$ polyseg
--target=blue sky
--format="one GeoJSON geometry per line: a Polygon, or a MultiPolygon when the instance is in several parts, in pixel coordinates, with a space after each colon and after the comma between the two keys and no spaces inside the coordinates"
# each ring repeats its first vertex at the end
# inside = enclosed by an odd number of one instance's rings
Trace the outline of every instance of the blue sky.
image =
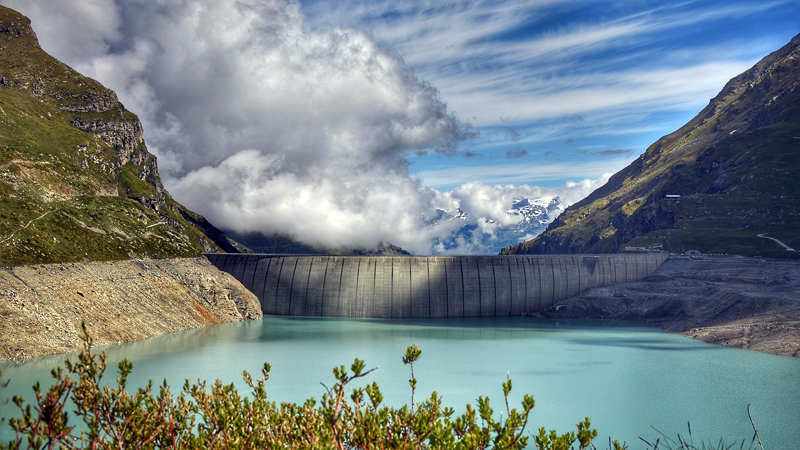
{"type": "Polygon", "coordinates": [[[303,9],[310,27],[351,27],[362,31],[405,60],[423,80],[432,83],[455,116],[478,130],[479,136],[462,144],[457,157],[434,152],[410,156],[410,172],[426,185],[445,191],[466,182],[479,181],[489,184],[532,184],[542,186],[563,186],[566,181],[594,177],[621,169],[660,136],[672,132],[696,114],[722,87],[726,81],[789,41],[800,29],[800,1],[699,1],[677,2],[633,1],[606,2],[540,1],[346,1],[303,1],[303,9]]]}

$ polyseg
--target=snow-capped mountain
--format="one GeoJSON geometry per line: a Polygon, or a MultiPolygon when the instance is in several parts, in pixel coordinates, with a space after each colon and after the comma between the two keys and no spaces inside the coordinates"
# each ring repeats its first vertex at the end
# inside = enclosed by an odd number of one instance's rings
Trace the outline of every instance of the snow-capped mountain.
{"type": "Polygon", "coordinates": [[[515,201],[507,212],[507,214],[512,216],[516,215],[520,217],[520,221],[513,227],[514,231],[521,233],[533,234],[531,238],[543,231],[549,223],[557,217],[566,207],[561,203],[559,196],[551,199],[535,199],[523,198],[515,201]]]}
{"type": "Polygon", "coordinates": [[[446,221],[460,223],[446,239],[436,239],[433,248],[435,253],[484,254],[495,254],[503,247],[516,244],[533,238],[544,230],[565,208],[559,197],[549,197],[545,198],[515,198],[503,217],[474,217],[460,208],[450,211],[438,210],[433,222],[439,224],[446,221]]]}

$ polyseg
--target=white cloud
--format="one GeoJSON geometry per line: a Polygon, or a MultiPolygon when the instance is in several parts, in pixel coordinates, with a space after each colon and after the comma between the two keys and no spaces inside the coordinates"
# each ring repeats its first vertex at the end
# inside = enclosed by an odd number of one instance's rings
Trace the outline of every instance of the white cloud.
{"type": "Polygon", "coordinates": [[[385,239],[419,253],[429,252],[431,239],[438,233],[447,231],[425,226],[426,221],[435,213],[437,207],[450,208],[450,202],[436,191],[423,188],[412,180],[403,172],[388,171],[380,167],[362,169],[344,173],[340,167],[318,167],[311,178],[285,169],[285,159],[272,155],[267,155],[255,150],[247,150],[234,154],[215,167],[205,167],[189,173],[174,185],[173,192],[179,198],[191,199],[195,202],[205,201],[207,213],[221,226],[243,232],[278,232],[287,233],[308,243],[337,247],[355,247],[374,244],[385,239]]]}
{"type": "Polygon", "coordinates": [[[490,239],[498,227],[516,225],[521,218],[508,212],[513,201],[522,198],[550,200],[557,197],[566,205],[576,202],[607,181],[609,173],[598,179],[570,182],[561,188],[547,188],[525,185],[489,185],[478,182],[466,183],[449,192],[443,193],[422,186],[403,173],[388,172],[380,168],[352,173],[343,179],[335,167],[328,174],[324,168],[313,181],[283,169],[283,159],[274,155],[265,155],[255,150],[247,150],[234,154],[215,167],[204,167],[189,173],[173,186],[172,191],[179,198],[190,198],[205,202],[209,216],[214,217],[218,225],[242,232],[287,232],[307,243],[338,247],[358,246],[390,239],[395,244],[420,255],[437,250],[431,246],[434,241],[447,239],[464,224],[459,222],[434,221],[438,209],[453,212],[460,208],[488,237],[475,236],[474,240],[449,249],[449,253],[495,253],[499,248],[490,239]]]}
{"type": "Polygon", "coordinates": [[[497,39],[506,32],[534,24],[554,10],[583,7],[563,1],[513,0],[497,3],[463,0],[420,4],[374,1],[365,6],[361,2],[345,0],[334,4],[321,2],[312,7],[313,21],[323,24],[336,23],[362,26],[379,41],[391,46],[425,77],[441,89],[443,97],[453,109],[479,126],[498,125],[505,117],[519,122],[562,117],[566,115],[635,108],[648,112],[701,107],[726,81],[749,67],[775,44],[766,41],[720,47],[716,42],[694,47],[688,59],[684,50],[673,48],[662,40],[669,31],[717,20],[742,17],[780,6],[780,1],[734,4],[724,7],[704,5],[700,2],[683,2],[648,9],[609,19],[590,19],[575,13],[576,19],[564,25],[552,26],[511,39],[497,39]]]}

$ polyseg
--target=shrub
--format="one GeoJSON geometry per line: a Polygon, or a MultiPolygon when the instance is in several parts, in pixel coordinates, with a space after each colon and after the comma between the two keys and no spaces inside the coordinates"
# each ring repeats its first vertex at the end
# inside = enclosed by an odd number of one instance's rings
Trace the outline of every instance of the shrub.
{"type": "MultiPolygon", "coordinates": [[[[348,369],[343,365],[333,369],[334,383],[319,400],[309,399],[302,403],[276,403],[268,399],[266,384],[270,375],[270,365],[265,363],[260,378],[254,379],[246,370],[242,377],[250,389],[249,395],[241,393],[231,384],[185,381],[181,391],[175,396],[165,381],[155,389],[152,381],[132,394],[125,389],[133,366],[128,360],[120,361],[115,385],[103,385],[101,381],[107,369],[105,353],[93,354],[91,339],[84,328],[84,348],[75,362],[66,360],[64,366],[52,370],[53,383],[45,392],[38,383],[33,386],[35,401],[28,405],[20,396],[12,398],[21,415],[8,421],[17,438],[8,444],[9,448],[241,448],[321,448],[334,449],[357,448],[524,448],[530,443],[525,431],[535,403],[533,397],[525,394],[519,409],[508,405],[512,384],[510,377],[502,385],[505,403],[502,413],[497,418],[487,397],[478,397],[476,405],[467,404],[464,414],[455,415],[453,407],[443,407],[441,397],[435,392],[419,403],[414,400],[416,382],[414,365],[423,353],[417,346],[408,347],[402,359],[410,368],[411,404],[396,408],[384,405],[380,389],[375,382],[346,392],[349,384],[368,375],[378,368],[366,370],[365,362],[356,358],[348,369]]],[[[577,431],[560,434],[553,430],[539,429],[532,442],[536,448],[559,450],[590,448],[597,433],[587,418],[577,424],[577,431]]],[[[608,442],[614,449],[625,448],[617,442],[608,442]]]]}

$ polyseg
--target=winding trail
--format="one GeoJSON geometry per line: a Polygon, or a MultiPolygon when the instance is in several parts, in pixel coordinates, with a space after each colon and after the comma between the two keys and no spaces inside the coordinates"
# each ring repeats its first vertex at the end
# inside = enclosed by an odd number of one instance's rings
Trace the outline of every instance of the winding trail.
{"type": "Polygon", "coordinates": [[[793,252],[797,252],[798,251],[779,240],[775,238],[768,236],[763,233],[755,235],[758,237],[771,240],[775,242],[784,248],[785,250],[793,252]]]}
{"type": "Polygon", "coordinates": [[[28,221],[28,223],[22,227],[19,228],[13,232],[7,237],[1,241],[0,240],[0,244],[3,244],[12,238],[18,232],[29,227],[32,223],[44,217],[53,212],[53,210],[50,210],[35,218],[28,221]]]}

